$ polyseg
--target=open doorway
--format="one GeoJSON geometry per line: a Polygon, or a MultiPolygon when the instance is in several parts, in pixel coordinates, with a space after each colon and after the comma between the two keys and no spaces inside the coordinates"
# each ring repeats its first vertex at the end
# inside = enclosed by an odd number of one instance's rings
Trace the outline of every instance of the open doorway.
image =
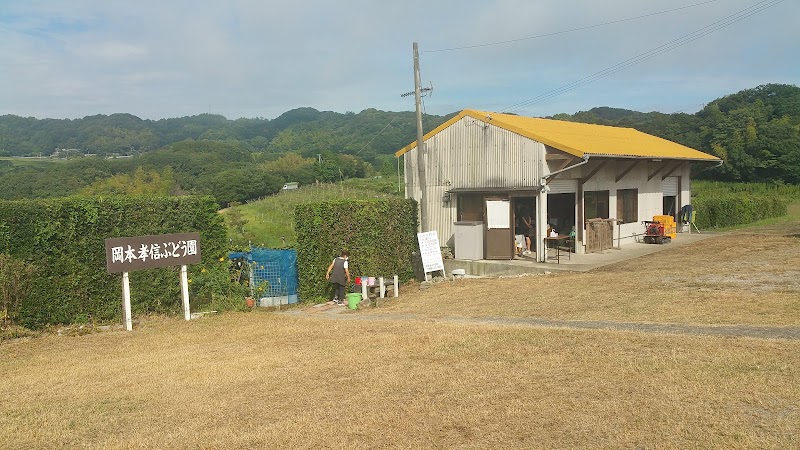
{"type": "Polygon", "coordinates": [[[556,194],[548,194],[547,205],[548,228],[555,229],[558,234],[566,235],[573,231],[576,219],[575,213],[576,201],[576,193],[558,193],[556,194]]]}
{"type": "Polygon", "coordinates": [[[514,230],[514,247],[518,254],[524,255],[531,254],[536,250],[536,197],[513,197],[512,203],[514,230]]]}

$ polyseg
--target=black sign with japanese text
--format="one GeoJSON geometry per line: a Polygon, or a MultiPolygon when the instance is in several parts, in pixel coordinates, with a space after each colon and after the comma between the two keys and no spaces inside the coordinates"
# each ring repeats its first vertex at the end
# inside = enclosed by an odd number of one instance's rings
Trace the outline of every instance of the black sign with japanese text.
{"type": "Polygon", "coordinates": [[[105,246],[107,262],[107,271],[111,274],[143,269],[165,267],[179,265],[195,264],[201,261],[200,241],[199,233],[180,233],[178,234],[154,235],[131,237],[111,238],[105,239],[105,246]]]}

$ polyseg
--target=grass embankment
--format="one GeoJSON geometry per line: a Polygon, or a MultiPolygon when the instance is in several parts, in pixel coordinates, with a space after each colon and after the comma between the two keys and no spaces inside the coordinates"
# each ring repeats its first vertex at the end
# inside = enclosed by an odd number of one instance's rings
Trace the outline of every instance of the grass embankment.
{"type": "Polygon", "coordinates": [[[237,210],[246,222],[244,226],[244,236],[229,228],[232,238],[237,242],[250,240],[254,245],[272,248],[279,248],[297,243],[293,225],[294,208],[297,204],[308,202],[381,197],[390,197],[398,195],[397,179],[350,179],[336,184],[318,184],[303,186],[295,190],[284,191],[264,199],[226,209],[226,215],[233,209],[237,210]]]}
{"type": "Polygon", "coordinates": [[[187,323],[179,320],[150,320],[131,333],[120,331],[68,338],[49,336],[0,345],[0,397],[0,448],[374,448],[378,447],[545,448],[794,448],[798,446],[800,342],[668,336],[602,331],[549,330],[521,327],[465,326],[414,321],[333,321],[256,312],[251,314],[231,313],[187,323]]]}

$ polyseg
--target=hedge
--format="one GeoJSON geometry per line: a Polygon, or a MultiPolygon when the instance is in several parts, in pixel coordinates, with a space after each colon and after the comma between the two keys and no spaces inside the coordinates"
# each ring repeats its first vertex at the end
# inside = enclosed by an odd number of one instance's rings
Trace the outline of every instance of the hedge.
{"type": "MultiPolygon", "coordinates": [[[[121,274],[107,274],[104,238],[189,232],[200,232],[201,250],[205,268],[214,262],[227,272],[227,263],[218,260],[226,254],[226,230],[216,202],[210,197],[69,197],[56,199],[0,202],[0,252],[32,264],[36,269],[30,291],[21,302],[15,315],[23,326],[34,328],[49,324],[65,324],[92,320],[102,322],[121,319],[121,274]]],[[[152,312],[172,312],[180,310],[179,267],[130,272],[132,310],[134,314],[152,312]]]]}
{"type": "Polygon", "coordinates": [[[697,228],[707,228],[726,227],[750,223],[767,218],[783,216],[787,214],[787,201],[776,195],[767,195],[761,196],[733,194],[706,196],[692,199],[693,207],[697,211],[696,224],[697,228]]]}
{"type": "Polygon", "coordinates": [[[299,295],[302,300],[318,302],[326,299],[329,287],[325,277],[326,270],[334,258],[345,248],[350,252],[349,270],[352,284],[355,276],[391,276],[397,274],[402,282],[413,278],[412,254],[419,250],[416,239],[417,225],[417,203],[410,199],[374,199],[370,200],[342,200],[329,202],[301,204],[295,207],[294,220],[297,242],[299,282],[299,295]]]}

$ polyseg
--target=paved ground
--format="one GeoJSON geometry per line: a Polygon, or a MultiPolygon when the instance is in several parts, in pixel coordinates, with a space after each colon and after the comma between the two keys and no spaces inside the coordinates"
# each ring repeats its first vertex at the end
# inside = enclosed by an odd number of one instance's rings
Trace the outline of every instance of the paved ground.
{"type": "Polygon", "coordinates": [[[449,259],[444,261],[446,272],[449,276],[453,269],[464,269],[467,274],[475,276],[493,276],[566,271],[583,272],[665,250],[698,242],[719,235],[709,232],[701,233],[679,233],[676,239],[667,244],[646,244],[642,242],[627,244],[617,248],[612,248],[601,252],[586,254],[576,254],[561,252],[558,263],[552,250],[546,263],[537,262],[531,257],[518,257],[513,260],[482,260],[474,261],[449,259]]]}
{"type": "Polygon", "coordinates": [[[800,326],[785,326],[781,327],[736,325],[706,325],[643,323],[603,321],[574,321],[537,318],[509,318],[505,317],[475,318],[452,317],[434,318],[412,314],[378,314],[362,315],[343,306],[325,306],[285,312],[290,315],[339,320],[391,321],[404,320],[438,323],[450,323],[480,325],[494,325],[525,326],[547,328],[597,330],[607,329],[612,330],[664,334],[720,336],[725,337],[743,337],[761,339],[779,339],[800,340],[800,326]]]}

